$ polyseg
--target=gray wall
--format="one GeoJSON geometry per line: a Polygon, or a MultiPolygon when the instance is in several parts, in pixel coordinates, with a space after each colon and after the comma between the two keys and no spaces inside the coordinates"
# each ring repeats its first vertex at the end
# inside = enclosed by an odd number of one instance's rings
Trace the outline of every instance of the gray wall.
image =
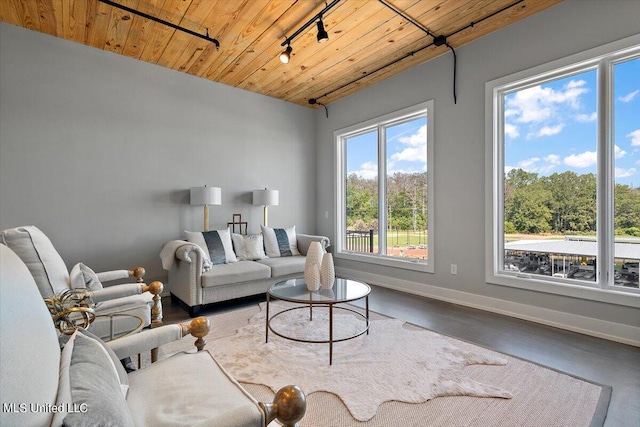
{"type": "Polygon", "coordinates": [[[454,106],[452,94],[453,57],[449,53],[330,105],[328,120],[322,110],[316,113],[318,169],[317,182],[318,204],[318,231],[334,239],[334,175],[324,172],[334,170],[333,131],[431,99],[435,102],[435,155],[435,227],[432,231],[435,237],[435,274],[427,274],[336,259],[336,269],[366,278],[374,277],[380,284],[420,294],[429,295],[549,323],[574,322],[571,329],[590,328],[589,319],[605,320],[600,335],[630,332],[640,343],[640,329],[619,327],[623,325],[640,326],[640,313],[638,309],[487,284],[485,280],[485,198],[491,189],[485,187],[485,129],[484,92],[485,82],[638,33],[640,4],[637,0],[609,2],[605,1],[570,0],[458,49],[458,103],[454,106]],[[458,265],[458,276],[449,274],[452,262],[458,265]],[[615,322],[609,332],[607,322],[615,322]],[[325,210],[330,212],[329,218],[324,217],[325,210]]]}
{"type": "Polygon", "coordinates": [[[223,205],[210,207],[211,229],[225,227],[235,213],[240,213],[255,233],[262,221],[262,207],[252,205],[251,190],[266,187],[280,190],[280,205],[269,209],[269,225],[296,226],[300,232],[315,232],[315,126],[313,110],[89,47],[0,23],[0,229],[32,224],[45,231],[69,267],[81,261],[98,271],[144,265],[149,279],[166,278],[158,256],[164,242],[181,237],[183,230],[202,230],[203,207],[189,205],[189,187],[206,185],[222,187],[223,205]]]}

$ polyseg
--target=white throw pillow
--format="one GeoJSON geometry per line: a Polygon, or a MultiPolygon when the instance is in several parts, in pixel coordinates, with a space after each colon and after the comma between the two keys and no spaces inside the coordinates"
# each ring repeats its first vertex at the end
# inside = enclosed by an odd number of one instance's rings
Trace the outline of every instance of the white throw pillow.
{"type": "Polygon", "coordinates": [[[246,259],[251,260],[258,260],[267,258],[264,250],[263,237],[260,233],[259,235],[252,235],[244,236],[244,247],[246,255],[246,259]]]}
{"type": "Polygon", "coordinates": [[[266,227],[261,225],[262,233],[264,240],[264,245],[267,257],[280,257],[300,255],[297,246],[297,240],[295,226],[288,228],[274,228],[266,227]]]}
{"type": "Polygon", "coordinates": [[[223,230],[217,230],[202,232],[192,232],[186,231],[187,239],[190,242],[196,244],[201,247],[208,258],[207,260],[212,264],[234,263],[238,261],[233,249],[230,230],[228,228],[223,230]]]}
{"type": "Polygon", "coordinates": [[[241,235],[236,233],[232,233],[232,239],[235,253],[239,260],[258,260],[267,258],[267,257],[264,251],[263,238],[261,234],[253,235],[241,235]]]}
{"type": "Polygon", "coordinates": [[[70,272],[70,284],[72,289],[86,288],[91,291],[103,290],[103,287],[95,272],[90,268],[82,263],[77,263],[70,272]]]}
{"type": "Polygon", "coordinates": [[[240,234],[236,233],[232,233],[231,236],[234,251],[238,260],[241,261],[247,259],[246,254],[244,242],[244,236],[240,234]]]}

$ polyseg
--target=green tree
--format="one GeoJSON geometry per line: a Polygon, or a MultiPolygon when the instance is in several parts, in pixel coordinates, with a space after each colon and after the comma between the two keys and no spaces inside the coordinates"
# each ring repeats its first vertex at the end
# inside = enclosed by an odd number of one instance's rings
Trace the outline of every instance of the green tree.
{"type": "Polygon", "coordinates": [[[552,217],[552,213],[547,204],[547,202],[551,196],[550,192],[540,183],[538,183],[516,188],[513,192],[508,203],[505,203],[505,220],[512,224],[518,232],[525,233],[542,233],[551,231],[549,223],[552,217]]]}

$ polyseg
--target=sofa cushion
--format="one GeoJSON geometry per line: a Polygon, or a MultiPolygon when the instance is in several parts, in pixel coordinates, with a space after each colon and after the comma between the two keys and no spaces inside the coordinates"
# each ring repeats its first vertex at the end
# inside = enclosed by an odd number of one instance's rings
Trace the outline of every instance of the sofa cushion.
{"type": "Polygon", "coordinates": [[[130,388],[127,401],[136,425],[145,426],[214,426],[239,427],[264,425],[265,421],[256,400],[247,393],[242,386],[221,367],[207,350],[196,353],[180,353],[155,363],[145,369],[139,370],[130,374],[130,388]],[[151,399],[154,405],[148,404],[151,399]]]}
{"type": "Polygon", "coordinates": [[[297,240],[295,226],[288,228],[272,228],[261,225],[266,255],[271,258],[278,257],[293,256],[300,255],[297,246],[297,240]]]}
{"type": "Polygon", "coordinates": [[[233,249],[230,230],[227,227],[227,229],[202,232],[193,232],[187,231],[186,233],[188,242],[196,244],[202,248],[208,261],[215,265],[216,264],[220,264],[238,262],[233,249]]]}
{"type": "Polygon", "coordinates": [[[252,261],[241,261],[236,263],[216,265],[210,270],[202,274],[202,287],[210,287],[235,283],[266,279],[271,278],[271,270],[268,266],[252,261]]]}
{"type": "Polygon", "coordinates": [[[299,273],[302,275],[304,273],[305,261],[306,257],[302,256],[290,256],[292,257],[269,258],[261,260],[256,262],[270,267],[271,271],[271,277],[279,277],[299,273]]]}

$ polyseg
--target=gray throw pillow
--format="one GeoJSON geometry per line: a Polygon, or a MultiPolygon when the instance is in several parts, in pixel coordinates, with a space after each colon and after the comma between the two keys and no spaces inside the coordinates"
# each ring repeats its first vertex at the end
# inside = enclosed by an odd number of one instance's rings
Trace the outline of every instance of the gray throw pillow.
{"type": "Polygon", "coordinates": [[[75,338],[68,345],[72,345],[69,372],[69,379],[71,398],[74,410],[68,413],[63,421],[63,426],[134,426],[133,421],[123,394],[117,371],[119,362],[115,364],[111,357],[99,340],[90,337],[84,332],[74,334],[75,338]]]}

